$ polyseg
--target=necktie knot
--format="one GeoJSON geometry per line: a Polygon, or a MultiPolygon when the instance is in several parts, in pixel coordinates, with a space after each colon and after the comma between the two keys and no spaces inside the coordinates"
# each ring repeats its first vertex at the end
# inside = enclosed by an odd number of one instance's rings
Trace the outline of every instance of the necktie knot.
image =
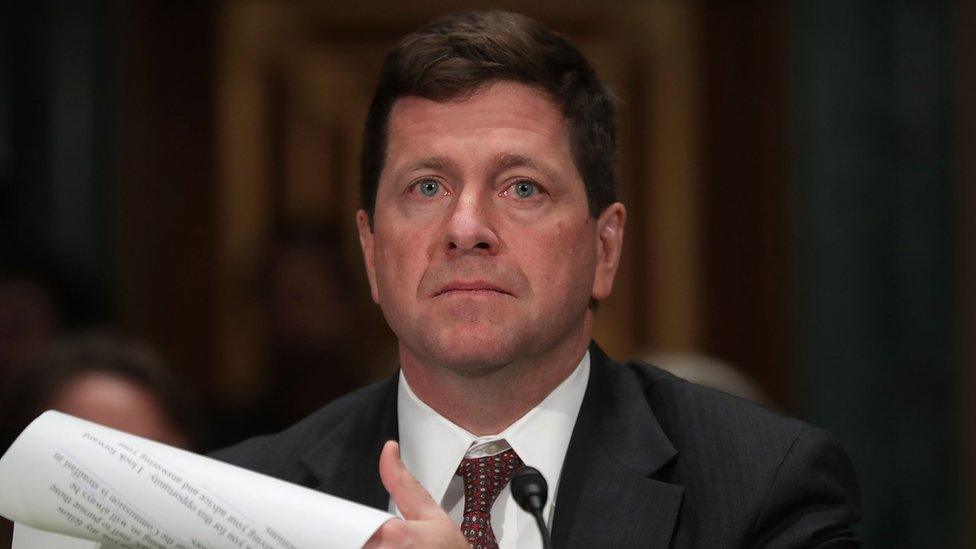
{"type": "Polygon", "coordinates": [[[491,528],[490,515],[491,506],[508,483],[515,471],[522,467],[523,462],[512,448],[493,456],[463,459],[457,470],[456,474],[462,478],[464,489],[464,511],[461,527],[462,534],[475,549],[489,549],[497,547],[497,542],[491,528]]]}

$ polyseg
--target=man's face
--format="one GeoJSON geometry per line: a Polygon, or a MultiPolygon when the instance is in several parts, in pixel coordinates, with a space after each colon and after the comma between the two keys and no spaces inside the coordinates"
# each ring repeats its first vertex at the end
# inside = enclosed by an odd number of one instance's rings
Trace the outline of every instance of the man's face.
{"type": "Polygon", "coordinates": [[[624,214],[622,204],[613,204],[597,219],[590,218],[584,185],[575,167],[570,150],[567,121],[545,93],[522,84],[502,80],[466,98],[441,102],[415,97],[399,98],[390,113],[386,162],[379,181],[372,232],[365,212],[358,213],[359,230],[373,296],[400,342],[401,358],[470,371],[504,365],[522,359],[537,360],[556,349],[589,341],[589,298],[601,299],[610,294],[622,237],[624,214]]]}

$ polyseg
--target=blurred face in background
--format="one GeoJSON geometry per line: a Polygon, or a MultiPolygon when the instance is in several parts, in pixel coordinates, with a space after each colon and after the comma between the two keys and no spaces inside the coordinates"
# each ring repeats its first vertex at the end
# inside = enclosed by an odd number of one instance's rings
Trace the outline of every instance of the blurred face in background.
{"type": "Polygon", "coordinates": [[[49,400],[48,407],[71,415],[139,436],[174,446],[184,448],[188,446],[188,439],[174,424],[156,395],[136,382],[108,372],[93,371],[76,376],[63,385],[49,400]]]}

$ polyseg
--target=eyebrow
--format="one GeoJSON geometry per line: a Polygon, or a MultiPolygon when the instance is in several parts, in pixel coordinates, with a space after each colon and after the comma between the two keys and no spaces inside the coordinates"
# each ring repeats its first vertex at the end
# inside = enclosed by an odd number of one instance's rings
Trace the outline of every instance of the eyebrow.
{"type": "Polygon", "coordinates": [[[415,171],[432,170],[442,170],[448,167],[453,167],[456,165],[445,157],[434,156],[422,158],[405,165],[396,170],[393,175],[395,179],[404,175],[415,171]]]}
{"type": "MultiPolygon", "coordinates": [[[[502,153],[495,156],[490,162],[491,170],[499,172],[514,168],[524,167],[536,170],[540,172],[550,179],[555,179],[557,174],[551,169],[542,165],[529,157],[518,153],[502,153]]],[[[439,156],[432,156],[418,159],[396,170],[395,178],[415,171],[432,170],[457,169],[456,163],[445,157],[439,156]]]]}
{"type": "Polygon", "coordinates": [[[527,167],[535,169],[540,169],[536,162],[524,155],[511,153],[504,153],[495,157],[491,163],[497,171],[501,171],[512,168],[519,167],[527,167]]]}
{"type": "Polygon", "coordinates": [[[527,156],[515,153],[503,153],[494,158],[491,163],[494,169],[499,172],[513,168],[524,167],[532,169],[541,173],[548,179],[554,181],[558,179],[557,172],[527,156]]]}
{"type": "Polygon", "coordinates": [[[413,162],[405,166],[400,170],[403,172],[407,172],[426,169],[442,169],[446,166],[454,164],[443,157],[426,157],[413,162]]]}

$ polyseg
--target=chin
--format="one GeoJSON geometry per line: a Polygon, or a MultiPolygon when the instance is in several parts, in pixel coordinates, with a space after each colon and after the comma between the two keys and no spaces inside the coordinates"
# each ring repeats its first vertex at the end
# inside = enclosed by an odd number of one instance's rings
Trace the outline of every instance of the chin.
{"type": "Polygon", "coordinates": [[[475,372],[481,370],[497,368],[513,361],[517,354],[518,342],[509,335],[495,332],[497,327],[477,325],[473,325],[458,329],[451,329],[438,335],[427,347],[433,359],[450,368],[475,372]]]}

